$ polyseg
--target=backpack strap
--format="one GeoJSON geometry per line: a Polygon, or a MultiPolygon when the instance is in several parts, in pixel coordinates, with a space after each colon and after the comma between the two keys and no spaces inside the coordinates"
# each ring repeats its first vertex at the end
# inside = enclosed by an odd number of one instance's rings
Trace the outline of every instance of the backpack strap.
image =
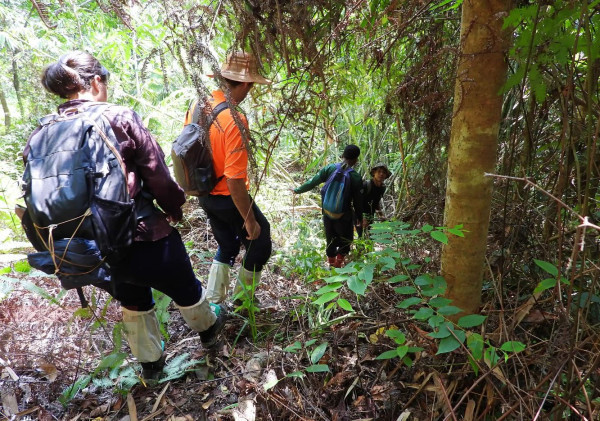
{"type": "MultiPolygon", "coordinates": [[[[211,114],[211,118],[209,121],[209,127],[221,111],[222,111],[229,107],[226,101],[224,101],[215,106],[211,114]]],[[[197,101],[193,110],[191,122],[192,123],[198,124],[201,110],[200,101],[197,101]]]]}

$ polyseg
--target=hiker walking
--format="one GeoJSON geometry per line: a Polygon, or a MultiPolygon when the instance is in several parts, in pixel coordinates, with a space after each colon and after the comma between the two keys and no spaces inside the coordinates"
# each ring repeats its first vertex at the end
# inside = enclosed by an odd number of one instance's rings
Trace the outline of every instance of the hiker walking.
{"type": "MultiPolygon", "coordinates": [[[[221,87],[213,92],[205,112],[213,110],[218,112],[209,130],[214,172],[218,182],[210,193],[199,197],[199,202],[208,217],[218,247],[209,271],[207,286],[207,299],[213,303],[220,303],[226,300],[230,283],[230,268],[234,266],[235,260],[240,251],[241,245],[246,249],[238,272],[233,294],[239,304],[242,297],[239,293],[251,291],[258,285],[262,270],[271,254],[272,247],[271,243],[270,224],[260,210],[249,193],[248,164],[249,129],[247,120],[237,107],[246,97],[255,83],[262,84],[272,83],[260,75],[258,71],[256,58],[249,53],[237,51],[228,55],[220,71],[220,77],[216,78],[221,87]]],[[[194,113],[198,107],[198,101],[190,107],[185,117],[185,125],[194,122],[194,113]]],[[[252,295],[243,296],[255,300],[252,295]]]]}
{"type": "Polygon", "coordinates": [[[381,200],[386,190],[386,186],[384,185],[384,181],[391,176],[391,173],[385,164],[381,163],[378,163],[370,169],[371,179],[363,181],[363,213],[362,224],[356,224],[358,237],[363,237],[363,232],[367,231],[369,226],[373,223],[375,214],[376,212],[382,220],[385,219],[381,207],[381,200]]]}
{"type": "MultiPolygon", "coordinates": [[[[354,234],[353,215],[362,215],[362,176],[352,169],[356,164],[361,150],[355,145],[347,145],[344,150],[342,156],[342,161],[336,164],[330,164],[324,167],[311,179],[293,190],[297,195],[308,191],[322,183],[326,183],[321,192],[322,196],[322,205],[323,221],[326,240],[326,258],[330,266],[339,268],[345,264],[346,257],[349,253],[354,234]],[[343,198],[340,202],[334,205],[339,206],[338,212],[329,209],[329,197],[343,198]],[[333,183],[335,175],[339,174],[340,182],[333,183]],[[350,183],[341,181],[343,175],[350,183]],[[339,191],[332,191],[339,188],[339,191]]],[[[362,225],[362,217],[355,222],[362,225]]]]}
{"type": "MultiPolygon", "coordinates": [[[[94,168],[85,169],[92,177],[102,180],[107,173],[123,171],[123,189],[128,190],[136,211],[131,226],[133,240],[124,252],[126,257],[109,264],[110,282],[104,287],[122,305],[124,330],[132,353],[142,365],[142,377],[147,380],[156,380],[160,377],[164,363],[164,347],[155,310],[152,289],[156,289],[171,297],[187,324],[199,334],[204,347],[214,346],[225,320],[225,313],[217,306],[211,306],[206,299],[206,293],[194,273],[179,232],[168,223],[181,220],[185,195],[176,182],[172,179],[165,163],[163,151],[143,124],[141,118],[130,108],[106,103],[110,72],[95,58],[86,52],[76,51],[66,54],[43,70],[42,83],[46,90],[68,100],[58,107],[58,115],[48,116],[32,134],[24,151],[24,162],[45,159],[46,166],[59,165],[58,173],[65,177],[63,168],[74,163],[60,161],[61,145],[69,143],[67,138],[53,135],[53,127],[72,128],[95,127],[107,142],[112,139],[118,151],[115,155],[122,164],[95,162],[102,165],[101,172],[94,172],[94,168]],[[44,153],[53,148],[59,151],[48,158],[44,153]],[[154,199],[163,211],[153,206],[154,199]]],[[[69,183],[61,182],[56,191],[34,191],[32,195],[39,194],[45,197],[25,197],[29,203],[44,202],[51,208],[68,207],[70,203],[58,200],[60,187],[70,188],[69,183]]],[[[51,259],[58,265],[56,271],[61,281],[74,278],[63,275],[69,262],[54,254],[51,259]]],[[[98,160],[103,141],[85,147],[98,160]]],[[[49,235],[44,239],[51,254],[55,251],[52,241],[59,242],[59,238],[49,235]]],[[[51,234],[60,232],[60,221],[47,227],[51,234]]],[[[33,185],[43,183],[44,179],[30,171],[33,185]]],[[[71,133],[87,142],[92,138],[83,133],[71,133]]],[[[122,186],[112,185],[108,190],[115,190],[122,186]]],[[[104,188],[96,183],[95,191],[104,188]]],[[[73,238],[68,238],[66,242],[71,245],[73,238]]],[[[71,160],[81,156],[71,154],[71,160]]],[[[36,224],[34,228],[39,233],[40,228],[36,224]]]]}

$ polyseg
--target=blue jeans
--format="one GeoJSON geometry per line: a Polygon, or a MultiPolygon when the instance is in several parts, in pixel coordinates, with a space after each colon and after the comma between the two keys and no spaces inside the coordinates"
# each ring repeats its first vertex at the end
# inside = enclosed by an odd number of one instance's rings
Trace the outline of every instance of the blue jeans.
{"type": "Polygon", "coordinates": [[[242,261],[243,267],[250,271],[261,271],[271,255],[272,248],[270,232],[270,225],[256,204],[252,200],[252,208],[256,220],[262,229],[258,238],[254,240],[247,240],[247,232],[244,226],[244,219],[240,214],[230,196],[216,195],[209,195],[199,198],[200,204],[207,215],[209,219],[213,234],[218,244],[218,249],[214,258],[217,262],[233,265],[243,243],[246,251],[242,261]]]}
{"type": "Polygon", "coordinates": [[[109,291],[114,298],[120,301],[122,306],[135,311],[146,311],[152,309],[154,305],[152,294],[152,288],[162,292],[171,298],[180,306],[190,306],[199,302],[202,294],[202,287],[195,275],[188,255],[179,233],[175,228],[167,237],[155,241],[144,241],[134,242],[127,257],[119,265],[111,267],[112,285],[112,291],[109,291]]]}

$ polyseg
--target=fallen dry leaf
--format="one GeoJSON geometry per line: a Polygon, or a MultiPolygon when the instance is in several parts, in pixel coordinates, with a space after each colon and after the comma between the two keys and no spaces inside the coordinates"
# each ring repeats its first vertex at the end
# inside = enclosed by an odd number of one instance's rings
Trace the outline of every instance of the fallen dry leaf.
{"type": "Polygon", "coordinates": [[[46,378],[47,378],[49,382],[54,382],[58,376],[58,371],[55,365],[42,361],[37,364],[36,370],[41,371],[46,378]]]}

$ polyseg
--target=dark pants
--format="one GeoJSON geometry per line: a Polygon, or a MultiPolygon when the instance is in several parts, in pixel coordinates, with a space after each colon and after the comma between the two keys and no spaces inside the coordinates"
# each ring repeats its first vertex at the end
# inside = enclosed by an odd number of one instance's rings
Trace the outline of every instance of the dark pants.
{"type": "Polygon", "coordinates": [[[338,254],[345,255],[349,254],[354,232],[352,212],[346,212],[340,219],[334,220],[323,214],[323,222],[327,246],[326,247],[326,255],[329,257],[333,257],[338,254]]]}
{"type": "Polygon", "coordinates": [[[218,244],[218,249],[214,259],[219,262],[233,266],[235,259],[240,251],[241,244],[243,244],[246,251],[242,261],[243,267],[250,271],[261,271],[271,255],[272,248],[270,232],[270,225],[256,204],[252,201],[252,208],[256,220],[262,229],[258,238],[251,241],[246,239],[248,234],[244,226],[244,219],[240,214],[235,205],[231,196],[213,195],[200,197],[200,203],[209,219],[213,234],[218,244]]]}
{"type": "Polygon", "coordinates": [[[374,221],[374,214],[363,214],[364,219],[366,219],[368,223],[366,230],[363,229],[362,223],[358,224],[358,222],[355,216],[355,223],[358,236],[359,237],[363,237],[364,232],[369,230],[370,226],[374,221]]]}
{"type": "Polygon", "coordinates": [[[190,306],[199,302],[202,294],[202,287],[195,275],[188,255],[179,233],[175,228],[167,237],[155,241],[146,241],[134,242],[127,258],[118,265],[111,268],[111,274],[113,282],[113,290],[111,294],[114,298],[120,301],[122,306],[135,311],[146,311],[152,309],[154,305],[151,288],[153,288],[165,294],[174,300],[179,306],[190,306]]]}

